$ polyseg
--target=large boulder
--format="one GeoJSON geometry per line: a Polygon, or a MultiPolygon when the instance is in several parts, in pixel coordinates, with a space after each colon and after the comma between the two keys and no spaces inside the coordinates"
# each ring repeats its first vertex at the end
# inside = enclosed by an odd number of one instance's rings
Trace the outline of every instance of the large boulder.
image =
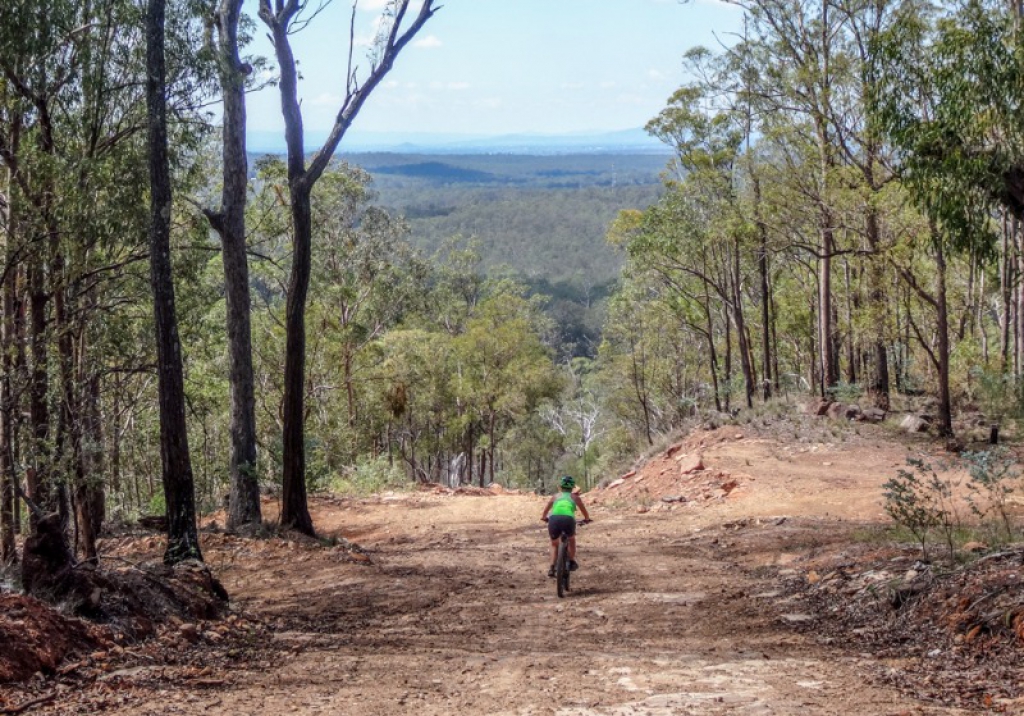
{"type": "Polygon", "coordinates": [[[858,420],[863,422],[878,423],[885,421],[886,413],[883,409],[876,407],[868,407],[861,410],[858,420]]]}
{"type": "Polygon", "coordinates": [[[700,453],[694,453],[689,455],[678,458],[680,475],[688,475],[703,471],[705,467],[700,453]]]}
{"type": "Polygon", "coordinates": [[[910,414],[905,415],[900,424],[901,429],[909,433],[927,432],[930,422],[926,416],[910,414]]]}

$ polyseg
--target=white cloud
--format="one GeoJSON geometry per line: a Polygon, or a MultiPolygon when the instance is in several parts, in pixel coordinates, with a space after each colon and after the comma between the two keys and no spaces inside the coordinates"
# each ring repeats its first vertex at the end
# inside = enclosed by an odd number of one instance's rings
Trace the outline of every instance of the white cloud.
{"type": "Polygon", "coordinates": [[[614,81],[602,81],[599,86],[602,89],[612,89],[618,86],[618,83],[614,81]]]}
{"type": "Polygon", "coordinates": [[[443,44],[440,39],[433,35],[429,35],[425,37],[414,41],[413,46],[420,48],[431,49],[441,47],[443,44]]]}
{"type": "Polygon", "coordinates": [[[314,106],[333,106],[338,105],[342,102],[342,98],[339,95],[327,92],[325,92],[310,100],[310,104],[314,106]]]}
{"type": "Polygon", "coordinates": [[[662,72],[656,69],[649,69],[647,72],[647,76],[652,79],[658,80],[665,79],[666,75],[662,72]]]}

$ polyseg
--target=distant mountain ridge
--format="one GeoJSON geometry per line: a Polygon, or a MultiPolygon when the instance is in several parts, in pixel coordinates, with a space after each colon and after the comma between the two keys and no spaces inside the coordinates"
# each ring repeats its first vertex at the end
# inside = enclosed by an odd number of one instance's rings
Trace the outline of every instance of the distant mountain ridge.
{"type": "MultiPolygon", "coordinates": [[[[528,154],[537,155],[575,153],[642,154],[668,154],[670,150],[662,143],[639,128],[594,133],[586,132],[562,134],[526,133],[494,136],[427,133],[391,133],[354,131],[343,140],[340,150],[344,152],[383,152],[443,154],[528,154]]],[[[251,131],[248,135],[249,151],[254,153],[281,154],[285,152],[283,132],[251,131]]],[[[306,136],[306,151],[317,151],[326,137],[326,132],[309,132],[306,136]]]]}

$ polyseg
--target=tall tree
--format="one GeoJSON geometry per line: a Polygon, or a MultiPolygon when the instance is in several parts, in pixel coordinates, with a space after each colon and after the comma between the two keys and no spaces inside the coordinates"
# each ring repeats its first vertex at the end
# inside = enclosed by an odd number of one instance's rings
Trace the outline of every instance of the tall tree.
{"type": "Polygon", "coordinates": [[[1024,71],[1011,14],[972,0],[955,12],[934,21],[912,7],[875,42],[878,79],[873,108],[879,125],[902,154],[898,172],[913,200],[928,217],[928,235],[936,272],[933,292],[929,293],[905,266],[899,271],[916,294],[935,310],[937,318],[935,349],[926,348],[938,374],[939,434],[953,436],[950,376],[950,339],[947,271],[950,258],[957,253],[987,257],[995,254],[995,204],[1000,204],[1019,217],[1023,208],[1018,180],[1024,173],[1024,136],[1021,132],[1024,71]]]}
{"type": "Polygon", "coordinates": [[[2,318],[0,325],[0,345],[4,346],[0,354],[0,564],[9,564],[17,558],[15,539],[15,489],[17,482],[13,457],[14,417],[14,404],[11,379],[14,364],[12,347],[15,343],[14,327],[16,262],[14,261],[10,230],[11,214],[10,169],[6,173],[6,183],[0,196],[0,225],[5,235],[3,263],[3,279],[0,284],[0,311],[2,318]]]}
{"type": "Polygon", "coordinates": [[[746,78],[753,79],[743,91],[758,98],[765,116],[776,115],[784,121],[804,121],[809,128],[816,156],[815,176],[812,189],[817,211],[817,246],[807,246],[817,260],[819,381],[818,390],[824,396],[840,379],[832,284],[832,262],[835,255],[838,223],[834,203],[834,175],[838,160],[835,139],[837,130],[832,120],[834,95],[840,74],[851,65],[839,56],[836,39],[841,32],[844,19],[833,7],[830,0],[730,0],[744,9],[749,19],[750,38],[736,47],[750,58],[739,62],[745,67],[760,61],[763,71],[746,78]]]}
{"type": "Polygon", "coordinates": [[[193,473],[187,435],[182,357],[176,316],[170,242],[172,191],[168,151],[165,48],[165,0],[148,0],[145,23],[147,80],[146,85],[150,187],[150,273],[156,331],[162,475],[168,522],[168,541],[163,561],[172,564],[188,559],[202,559],[197,529],[193,473]]]}
{"type": "Polygon", "coordinates": [[[259,15],[270,31],[280,71],[279,86],[285,129],[292,240],[292,260],[286,308],[286,348],[283,409],[283,477],[281,522],[305,533],[313,535],[314,529],[307,502],[305,480],[306,461],[304,420],[306,339],[305,330],[306,303],[311,269],[312,236],[311,191],[327,167],[342,139],[367,99],[391,69],[396,58],[436,11],[433,0],[423,0],[420,11],[405,30],[401,29],[410,4],[409,0],[389,0],[371,60],[370,72],[361,85],[353,68],[350,49],[345,98],[326,140],[307,165],[305,155],[303,121],[299,97],[297,65],[291,44],[291,34],[309,19],[301,15],[308,5],[301,0],[259,0],[259,15]]]}
{"type": "Polygon", "coordinates": [[[746,406],[751,407],[756,385],[743,298],[744,273],[741,264],[744,240],[755,229],[740,213],[737,167],[740,147],[745,135],[740,114],[729,110],[716,112],[707,109],[708,99],[700,87],[686,86],[676,92],[665,109],[647,125],[647,130],[674,148],[676,155],[672,160],[681,168],[684,179],[672,186],[675,195],[662,202],[670,212],[685,222],[685,217],[701,216],[680,232],[696,234],[700,248],[681,245],[679,236],[638,242],[632,247],[641,251],[651,249],[666,270],[679,269],[699,279],[721,299],[736,330],[741,370],[744,378],[746,406]],[[715,276],[697,261],[698,254],[702,260],[710,255],[715,276]]]}
{"type": "Polygon", "coordinates": [[[227,313],[226,317],[229,361],[231,454],[229,463],[230,491],[227,524],[229,530],[235,530],[244,525],[261,523],[261,513],[256,466],[257,457],[254,385],[251,338],[250,292],[247,254],[245,212],[248,183],[246,143],[245,81],[252,68],[241,60],[239,52],[239,25],[243,0],[220,0],[214,14],[218,38],[217,55],[223,104],[222,163],[223,170],[221,204],[219,211],[205,211],[210,223],[221,239],[227,313]]]}

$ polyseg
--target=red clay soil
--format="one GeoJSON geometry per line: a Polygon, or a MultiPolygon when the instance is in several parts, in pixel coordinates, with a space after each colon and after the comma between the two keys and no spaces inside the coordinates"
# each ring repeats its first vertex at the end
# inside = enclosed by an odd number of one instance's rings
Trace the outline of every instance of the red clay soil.
{"type": "Polygon", "coordinates": [[[109,637],[104,629],[80,620],[65,617],[51,607],[33,598],[9,593],[0,593],[0,683],[24,680],[38,672],[53,674],[70,654],[92,650],[107,642],[109,637]]]}

